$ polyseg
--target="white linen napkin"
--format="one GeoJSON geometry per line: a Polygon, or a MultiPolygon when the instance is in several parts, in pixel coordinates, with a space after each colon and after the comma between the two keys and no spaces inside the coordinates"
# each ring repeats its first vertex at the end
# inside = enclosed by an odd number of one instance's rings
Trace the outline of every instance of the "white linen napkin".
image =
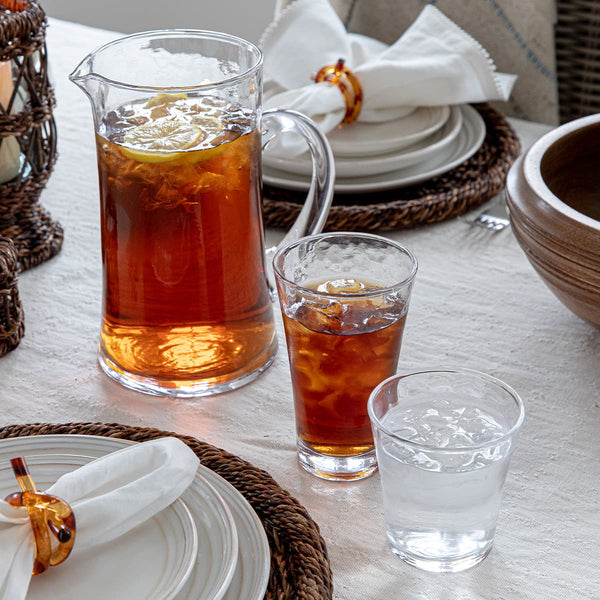
{"type": "MultiPolygon", "coordinates": [[[[162,438],[129,447],[104,456],[60,477],[53,486],[43,491],[68,502],[76,518],[76,537],[72,553],[76,553],[88,547],[110,541],[124,534],[167,507],[183,493],[194,479],[200,461],[192,450],[177,438],[162,438]]],[[[0,499],[0,600],[23,600],[26,596],[31,576],[34,554],[34,539],[26,507],[15,508],[0,499]]],[[[15,491],[19,490],[15,479],[15,491]]]]}
{"type": "MultiPolygon", "coordinates": [[[[282,108],[296,110],[312,118],[325,133],[337,127],[344,117],[346,106],[340,90],[328,82],[311,83],[311,79],[322,67],[335,63],[341,58],[360,82],[363,90],[363,105],[358,121],[386,121],[404,116],[420,106],[434,106],[509,99],[516,75],[499,73],[486,50],[474,39],[432,5],[427,5],[409,28],[390,46],[362,35],[347,33],[341,20],[327,0],[294,0],[266,29],[259,42],[264,54],[265,92],[264,108],[282,108]]],[[[306,148],[298,145],[300,151],[306,148]]]]}

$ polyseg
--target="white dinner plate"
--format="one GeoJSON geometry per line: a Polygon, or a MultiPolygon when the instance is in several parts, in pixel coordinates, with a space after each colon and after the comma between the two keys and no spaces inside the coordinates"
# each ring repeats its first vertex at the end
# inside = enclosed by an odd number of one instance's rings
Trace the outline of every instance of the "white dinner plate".
{"type": "MultiPolygon", "coordinates": [[[[27,596],[28,600],[46,600],[51,597],[67,600],[106,598],[107,577],[114,593],[123,598],[154,600],[170,600],[176,597],[192,573],[197,556],[198,540],[195,523],[183,500],[178,499],[167,508],[116,540],[73,553],[62,565],[50,569],[41,576],[32,578],[27,596]]],[[[46,490],[62,475],[89,463],[93,458],[64,454],[31,455],[28,451],[25,455],[29,470],[39,489],[46,490]]],[[[0,497],[5,497],[19,488],[9,461],[0,461],[0,497]]]]}
{"type": "MultiPolygon", "coordinates": [[[[196,589],[205,578],[209,580],[221,570],[215,562],[216,557],[199,552],[195,569],[182,591],[176,596],[177,600],[206,600],[210,598],[228,600],[262,600],[267,589],[270,567],[270,552],[265,531],[257,515],[242,495],[231,485],[217,474],[200,464],[195,483],[182,495],[182,499],[188,507],[197,525],[200,542],[203,536],[211,533],[205,531],[210,525],[202,505],[203,497],[197,493],[198,488],[207,485],[212,486],[222,499],[232,515],[238,542],[237,562],[229,583],[221,586],[216,596],[205,595],[202,591],[197,593],[196,589]]],[[[79,453],[94,457],[98,457],[136,443],[129,440],[80,435],[46,435],[0,440],[0,461],[26,453],[79,453]]]]}
{"type": "MultiPolygon", "coordinates": [[[[444,125],[433,134],[400,151],[367,157],[361,157],[339,158],[334,152],[335,158],[336,176],[347,178],[361,177],[385,173],[408,167],[427,160],[432,159],[446,151],[460,133],[462,125],[462,112],[458,106],[452,106],[450,116],[444,125]]],[[[263,156],[263,164],[269,167],[291,173],[311,176],[312,171],[312,162],[308,154],[290,158],[285,158],[273,155],[267,151],[263,156]]]]}
{"type": "Polygon", "coordinates": [[[225,595],[223,600],[262,600],[265,595],[268,583],[270,571],[270,551],[266,534],[263,526],[256,513],[244,497],[230,484],[215,472],[206,469],[203,474],[223,498],[231,510],[237,529],[239,545],[238,568],[225,595]]]}
{"type": "Polygon", "coordinates": [[[386,122],[365,122],[357,121],[349,125],[338,128],[327,134],[330,144],[335,155],[341,157],[360,157],[397,151],[407,147],[431,135],[445,124],[450,115],[450,106],[440,106],[438,107],[419,107],[404,117],[386,122]]]}
{"type": "MultiPolygon", "coordinates": [[[[484,121],[480,114],[472,107],[468,105],[460,105],[463,118],[463,125],[453,144],[444,152],[434,158],[415,165],[387,173],[356,178],[336,177],[335,192],[342,194],[364,193],[394,189],[422,182],[451,170],[469,158],[479,149],[485,138],[486,130],[484,121]]],[[[294,174],[271,168],[265,165],[263,169],[263,181],[268,184],[285,189],[300,191],[308,191],[310,184],[310,177],[294,174]]]]}

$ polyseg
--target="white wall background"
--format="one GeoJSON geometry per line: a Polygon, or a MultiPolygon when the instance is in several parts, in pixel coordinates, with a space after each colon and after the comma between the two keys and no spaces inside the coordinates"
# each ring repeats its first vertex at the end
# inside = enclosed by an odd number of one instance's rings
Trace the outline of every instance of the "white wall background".
{"type": "Polygon", "coordinates": [[[154,29],[175,28],[209,29],[237,35],[253,42],[257,42],[260,35],[273,17],[276,0],[37,0],[48,16],[124,33],[129,33],[154,29]]]}

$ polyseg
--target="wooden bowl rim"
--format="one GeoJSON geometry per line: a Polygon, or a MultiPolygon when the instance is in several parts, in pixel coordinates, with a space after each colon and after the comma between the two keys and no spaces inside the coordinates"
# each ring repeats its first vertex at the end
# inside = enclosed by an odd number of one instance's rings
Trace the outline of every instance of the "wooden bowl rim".
{"type": "Polygon", "coordinates": [[[588,227],[600,234],[600,222],[574,209],[559,199],[547,186],[541,174],[540,165],[547,150],[564,136],[573,132],[583,129],[588,126],[600,123],[600,112],[571,121],[554,129],[543,136],[535,143],[526,154],[523,161],[523,172],[526,182],[537,196],[557,211],[574,221],[588,227]]]}

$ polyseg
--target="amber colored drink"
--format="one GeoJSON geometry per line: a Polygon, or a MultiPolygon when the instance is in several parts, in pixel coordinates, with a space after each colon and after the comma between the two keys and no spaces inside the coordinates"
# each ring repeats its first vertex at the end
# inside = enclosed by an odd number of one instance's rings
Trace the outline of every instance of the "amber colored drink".
{"type": "Polygon", "coordinates": [[[275,343],[271,301],[265,274],[262,224],[260,210],[260,138],[244,111],[213,98],[191,99],[180,96],[157,98],[142,104],[124,106],[108,114],[97,136],[101,198],[102,257],[104,268],[103,322],[101,330],[101,354],[115,368],[131,374],[162,380],[162,386],[175,388],[201,379],[208,384],[231,380],[263,363],[265,350],[275,343]],[[163,138],[158,145],[151,138],[155,129],[163,138]]]}
{"type": "MultiPolygon", "coordinates": [[[[303,443],[318,453],[331,456],[357,456],[374,448],[370,423],[367,411],[367,402],[370,392],[382,381],[396,372],[406,316],[405,306],[386,303],[381,297],[347,299],[341,293],[339,303],[321,298],[299,304],[292,314],[288,309],[283,313],[291,370],[298,437],[303,443]]],[[[307,287],[317,290],[328,289],[329,281],[321,284],[307,287]]],[[[374,290],[378,287],[362,282],[361,286],[365,291],[374,290]]],[[[340,288],[340,280],[336,280],[335,287],[340,288]]],[[[356,280],[347,280],[353,287],[356,280]]]]}

